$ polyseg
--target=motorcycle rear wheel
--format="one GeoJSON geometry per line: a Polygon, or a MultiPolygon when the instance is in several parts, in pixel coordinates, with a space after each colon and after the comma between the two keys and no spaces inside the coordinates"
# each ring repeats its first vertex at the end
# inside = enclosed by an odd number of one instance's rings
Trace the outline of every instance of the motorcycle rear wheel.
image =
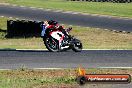
{"type": "Polygon", "coordinates": [[[51,52],[58,52],[59,50],[59,46],[57,41],[53,38],[48,38],[48,37],[44,39],[44,43],[47,49],[51,52]]]}

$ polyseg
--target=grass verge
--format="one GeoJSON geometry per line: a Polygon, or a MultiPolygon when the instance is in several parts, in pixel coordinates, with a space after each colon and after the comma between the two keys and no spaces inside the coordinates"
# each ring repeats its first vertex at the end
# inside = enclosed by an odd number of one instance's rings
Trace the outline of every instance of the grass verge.
{"type": "MultiPolygon", "coordinates": [[[[77,76],[77,69],[69,69],[53,70],[41,70],[25,69],[19,69],[15,70],[6,70],[2,71],[1,69],[0,74],[0,88],[79,88],[79,86],[76,82],[75,80],[77,76]]],[[[132,69],[96,69],[90,68],[86,70],[86,73],[89,74],[94,74],[92,73],[97,74],[128,74],[132,75],[132,69]]],[[[92,87],[94,86],[94,88],[96,84],[92,85],[88,85],[92,87]]],[[[107,84],[106,86],[108,86],[107,84]]]]}
{"type": "MultiPolygon", "coordinates": [[[[70,34],[75,36],[81,40],[83,44],[84,49],[132,49],[132,33],[118,33],[107,30],[92,28],[85,27],[81,27],[73,26],[73,29],[70,34]]],[[[8,18],[0,18],[0,45],[0,49],[10,48],[21,49],[45,49],[45,44],[44,46],[42,38],[35,38],[37,37],[29,38],[15,38],[9,39],[5,38],[6,32],[6,22],[8,18]]],[[[66,25],[64,26],[68,27],[70,26],[66,25]]]]}
{"type": "Polygon", "coordinates": [[[115,3],[103,2],[105,3],[97,2],[77,2],[73,1],[61,0],[3,0],[5,1],[1,0],[0,1],[1,2],[2,2],[14,4],[28,6],[39,7],[43,8],[56,10],[57,9],[67,11],[74,11],[86,13],[95,14],[108,15],[115,16],[124,17],[128,17],[132,18],[132,3],[115,3]]]}

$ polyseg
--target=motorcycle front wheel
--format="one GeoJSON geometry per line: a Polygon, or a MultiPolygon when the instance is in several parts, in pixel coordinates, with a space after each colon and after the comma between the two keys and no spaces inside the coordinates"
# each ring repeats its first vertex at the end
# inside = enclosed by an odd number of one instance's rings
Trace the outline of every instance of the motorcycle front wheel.
{"type": "Polygon", "coordinates": [[[75,43],[74,42],[72,50],[76,52],[81,52],[83,47],[81,42],[79,41],[75,43]]]}
{"type": "Polygon", "coordinates": [[[59,50],[59,46],[57,41],[53,38],[48,38],[48,37],[44,39],[44,43],[47,49],[51,52],[58,52],[59,50]]]}

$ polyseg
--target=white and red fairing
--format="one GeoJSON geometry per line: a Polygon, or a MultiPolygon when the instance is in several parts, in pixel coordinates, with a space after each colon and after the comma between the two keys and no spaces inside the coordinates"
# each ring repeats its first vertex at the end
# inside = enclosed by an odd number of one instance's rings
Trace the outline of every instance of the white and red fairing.
{"type": "Polygon", "coordinates": [[[58,31],[52,31],[50,34],[50,36],[54,38],[59,41],[59,46],[60,46],[63,39],[64,39],[64,35],[61,31],[57,30],[58,31]]]}

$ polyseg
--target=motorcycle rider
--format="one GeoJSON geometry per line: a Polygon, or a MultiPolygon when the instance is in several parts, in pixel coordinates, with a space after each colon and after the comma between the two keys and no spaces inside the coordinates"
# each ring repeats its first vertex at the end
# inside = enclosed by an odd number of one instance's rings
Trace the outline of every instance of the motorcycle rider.
{"type": "MultiPolygon", "coordinates": [[[[51,20],[49,21],[44,21],[44,23],[42,29],[41,35],[44,39],[45,33],[46,35],[46,30],[54,30],[52,31],[56,30],[57,32],[57,30],[61,31],[64,35],[63,38],[64,36],[70,38],[69,35],[69,33],[72,28],[64,29],[64,27],[59,25],[58,22],[51,20]]],[[[59,48],[61,46],[62,40],[58,40],[59,42],[59,48]]],[[[69,42],[67,41],[62,41],[66,43],[65,44],[69,42]]],[[[57,37],[57,36],[56,35],[56,37],[57,37]]],[[[65,38],[64,37],[64,39],[65,39],[65,38]]]]}
{"type": "Polygon", "coordinates": [[[65,34],[63,35],[69,36],[69,32],[70,32],[72,28],[64,29],[64,27],[63,26],[59,26],[58,22],[51,20],[49,21],[44,21],[44,25],[43,23],[42,28],[41,36],[44,37],[46,30],[52,30],[50,29],[54,30],[58,30],[62,32],[63,33],[65,34]]]}
{"type": "Polygon", "coordinates": [[[44,37],[45,35],[46,30],[48,26],[49,26],[48,21],[43,21],[45,22],[41,25],[42,27],[41,37],[44,37]]]}

